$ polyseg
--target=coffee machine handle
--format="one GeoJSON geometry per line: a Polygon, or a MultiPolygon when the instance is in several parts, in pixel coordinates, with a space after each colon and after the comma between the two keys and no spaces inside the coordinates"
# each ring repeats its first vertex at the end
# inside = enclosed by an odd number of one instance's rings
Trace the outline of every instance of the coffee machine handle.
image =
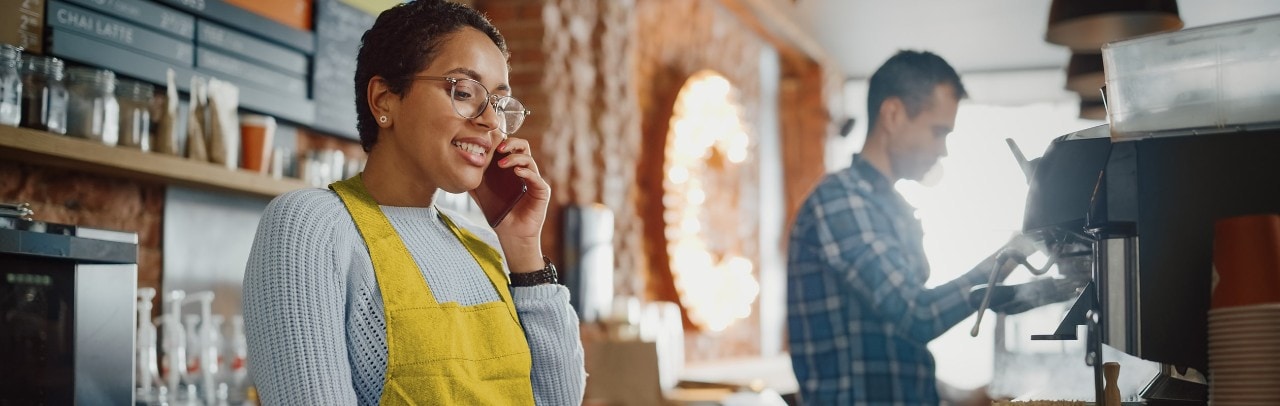
{"type": "Polygon", "coordinates": [[[1025,177],[1027,182],[1030,183],[1032,179],[1033,170],[1031,162],[1027,160],[1025,156],[1014,140],[1011,138],[1006,138],[1005,140],[1025,177]]]}

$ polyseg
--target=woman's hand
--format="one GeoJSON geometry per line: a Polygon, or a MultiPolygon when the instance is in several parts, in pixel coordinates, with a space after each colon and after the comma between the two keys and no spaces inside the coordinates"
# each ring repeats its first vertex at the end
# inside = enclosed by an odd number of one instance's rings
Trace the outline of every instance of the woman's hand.
{"type": "Polygon", "coordinates": [[[518,201],[505,218],[495,229],[512,272],[518,273],[538,271],[544,267],[543,255],[540,242],[542,229],[546,216],[551,194],[550,187],[541,175],[536,162],[532,156],[529,142],[521,138],[510,137],[498,144],[497,153],[511,153],[497,163],[500,168],[514,168],[514,173],[525,181],[527,188],[527,194],[518,201]]]}

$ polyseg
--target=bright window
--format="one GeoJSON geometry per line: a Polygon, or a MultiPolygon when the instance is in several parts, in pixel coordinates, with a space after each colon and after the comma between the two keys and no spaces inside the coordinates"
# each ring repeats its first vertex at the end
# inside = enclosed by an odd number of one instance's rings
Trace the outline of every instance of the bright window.
{"type": "MultiPolygon", "coordinates": [[[[1079,105],[1073,101],[1006,106],[984,105],[966,101],[961,104],[957,117],[956,131],[948,137],[949,155],[941,160],[943,175],[936,184],[928,186],[912,181],[900,181],[895,187],[917,210],[925,231],[924,246],[932,268],[928,286],[936,286],[960,276],[1007,241],[1011,234],[1021,229],[1027,188],[1026,180],[1006,144],[1005,138],[1012,138],[1029,159],[1041,156],[1054,137],[1100,124],[1095,121],[1077,119],[1079,105]]],[[[975,317],[968,318],[929,345],[937,360],[938,378],[960,388],[974,388],[988,383],[992,378],[994,317],[989,313],[984,319],[980,334],[976,338],[969,335],[975,317]]],[[[1030,278],[1030,273],[1019,270],[1006,281],[1011,283],[1030,278]]]]}

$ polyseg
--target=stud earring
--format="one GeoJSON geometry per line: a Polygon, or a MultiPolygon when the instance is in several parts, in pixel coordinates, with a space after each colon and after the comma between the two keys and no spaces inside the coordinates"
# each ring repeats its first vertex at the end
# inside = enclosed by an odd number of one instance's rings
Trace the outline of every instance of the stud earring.
{"type": "Polygon", "coordinates": [[[387,116],[383,115],[378,118],[379,123],[383,123],[383,124],[387,123],[388,119],[387,116]]]}

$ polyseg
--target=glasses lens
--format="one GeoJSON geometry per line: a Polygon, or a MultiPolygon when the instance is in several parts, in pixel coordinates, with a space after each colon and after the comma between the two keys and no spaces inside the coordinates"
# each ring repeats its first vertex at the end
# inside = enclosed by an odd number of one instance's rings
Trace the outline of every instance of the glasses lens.
{"type": "Polygon", "coordinates": [[[468,79],[460,79],[455,82],[452,92],[452,101],[455,111],[460,115],[468,119],[478,117],[482,112],[484,104],[487,99],[488,93],[479,83],[468,79]]]}
{"type": "Polygon", "coordinates": [[[500,112],[499,116],[502,121],[500,124],[503,132],[507,134],[513,134],[520,128],[526,116],[525,108],[521,102],[514,98],[510,97],[500,97],[495,104],[495,109],[500,112]]]}

